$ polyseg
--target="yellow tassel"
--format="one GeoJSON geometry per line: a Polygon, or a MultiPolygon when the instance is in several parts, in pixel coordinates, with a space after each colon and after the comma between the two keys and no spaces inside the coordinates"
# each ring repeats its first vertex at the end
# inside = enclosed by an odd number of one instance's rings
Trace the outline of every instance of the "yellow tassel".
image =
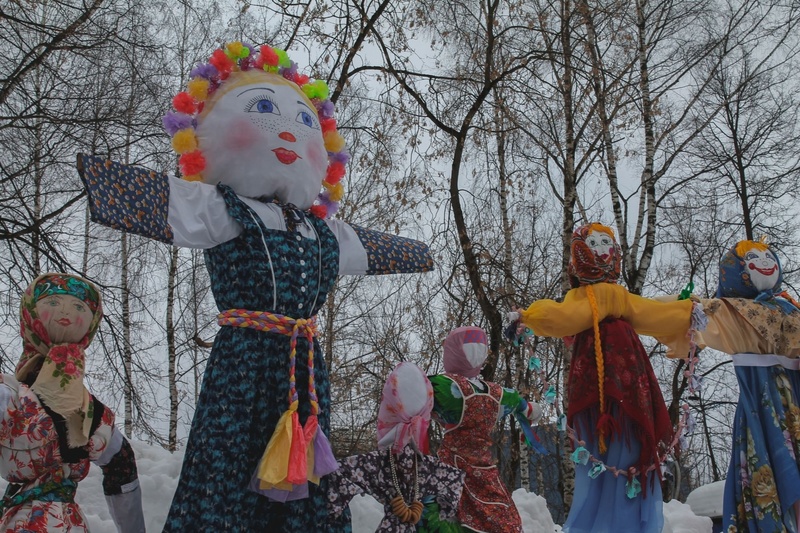
{"type": "Polygon", "coordinates": [[[298,401],[294,401],[281,417],[258,465],[257,476],[261,482],[274,485],[285,482],[288,471],[288,465],[292,439],[292,414],[297,411],[298,401]]]}
{"type": "Polygon", "coordinates": [[[345,140],[338,132],[334,131],[330,131],[324,134],[324,141],[325,147],[328,152],[339,152],[344,148],[345,144],[345,140]]]}
{"type": "Polygon", "coordinates": [[[206,100],[208,96],[209,81],[203,78],[195,78],[188,82],[187,87],[187,92],[196,100],[201,102],[206,100]]]}
{"type": "Polygon", "coordinates": [[[191,128],[187,128],[177,131],[172,138],[172,147],[178,154],[182,154],[195,151],[197,148],[197,139],[193,129],[191,128]]]}

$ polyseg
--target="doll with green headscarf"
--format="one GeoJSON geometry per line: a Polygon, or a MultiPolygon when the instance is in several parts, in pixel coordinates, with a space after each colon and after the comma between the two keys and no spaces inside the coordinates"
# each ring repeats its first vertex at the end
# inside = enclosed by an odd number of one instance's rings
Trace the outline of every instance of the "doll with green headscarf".
{"type": "Polygon", "coordinates": [[[14,375],[0,375],[0,473],[9,483],[3,501],[0,522],[3,531],[87,531],[86,519],[74,500],[77,483],[87,476],[92,461],[103,470],[103,486],[110,513],[120,532],[143,532],[145,528],[135,458],[130,445],[114,424],[114,414],[87,390],[83,381],[85,370],[85,350],[92,341],[102,319],[102,306],[99,292],[93,284],[77,276],[51,273],[40,276],[23,292],[20,308],[20,334],[23,340],[23,352],[14,375]]]}

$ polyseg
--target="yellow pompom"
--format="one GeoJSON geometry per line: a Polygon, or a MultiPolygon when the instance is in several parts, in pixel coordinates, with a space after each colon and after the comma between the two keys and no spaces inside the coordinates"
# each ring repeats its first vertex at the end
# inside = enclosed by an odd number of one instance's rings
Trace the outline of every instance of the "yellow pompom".
{"type": "Polygon", "coordinates": [[[198,77],[191,80],[187,85],[187,92],[196,100],[201,102],[206,100],[208,96],[209,81],[203,78],[198,77]]]}
{"type": "Polygon", "coordinates": [[[241,57],[243,47],[242,43],[237,41],[238,42],[232,42],[227,44],[226,47],[228,53],[227,55],[233,59],[237,59],[241,57]]]}
{"type": "Polygon", "coordinates": [[[336,202],[341,201],[344,195],[344,188],[341,183],[337,183],[337,184],[327,187],[329,191],[329,197],[331,201],[336,202]]]}
{"type": "Polygon", "coordinates": [[[195,174],[191,175],[183,176],[184,181],[191,181],[189,182],[198,181],[203,181],[203,178],[201,174],[195,174]]]}
{"type": "Polygon", "coordinates": [[[334,131],[328,131],[324,136],[324,141],[325,147],[328,152],[338,152],[342,150],[345,146],[345,140],[338,132],[334,131]]]}
{"type": "Polygon", "coordinates": [[[195,151],[197,148],[197,140],[193,128],[186,128],[178,131],[172,138],[172,146],[176,153],[181,154],[195,151]]]}

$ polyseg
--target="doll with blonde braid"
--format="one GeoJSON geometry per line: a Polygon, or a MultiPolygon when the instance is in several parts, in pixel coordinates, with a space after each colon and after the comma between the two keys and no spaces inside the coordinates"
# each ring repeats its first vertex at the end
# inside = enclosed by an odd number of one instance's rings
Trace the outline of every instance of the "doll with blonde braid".
{"type": "Polygon", "coordinates": [[[572,533],[659,533],[663,525],[661,493],[659,448],[672,440],[673,430],[659,386],[638,334],[653,336],[666,341],[682,339],[691,333],[695,321],[692,301],[659,302],[632,294],[619,284],[621,253],[610,227],[596,223],[579,226],[572,235],[569,275],[572,287],[561,302],[540,299],[526,309],[509,313],[509,320],[521,322],[537,335],[551,337],[575,337],[567,385],[569,398],[567,420],[577,438],[576,449],[586,452],[578,455],[574,499],[563,530],[572,533]],[[616,476],[609,470],[621,470],[626,473],[616,476]],[[615,467],[604,471],[600,464],[615,467]],[[597,461],[585,461],[590,455],[597,461]]]}

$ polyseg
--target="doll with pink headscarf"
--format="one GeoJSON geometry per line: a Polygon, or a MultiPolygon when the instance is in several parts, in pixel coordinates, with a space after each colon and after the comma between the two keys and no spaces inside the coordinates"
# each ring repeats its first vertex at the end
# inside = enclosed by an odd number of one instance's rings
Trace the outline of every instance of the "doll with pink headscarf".
{"type": "Polygon", "coordinates": [[[487,335],[481,328],[469,326],[451,330],[444,342],[444,374],[429,377],[434,391],[434,418],[444,427],[444,436],[437,455],[442,461],[466,472],[465,485],[459,505],[457,520],[460,525],[450,529],[492,533],[516,533],[522,530],[521,519],[508,491],[502,483],[492,451],[493,442],[492,434],[499,419],[513,413],[526,429],[541,416],[541,410],[537,404],[526,401],[517,391],[480,379],[480,372],[488,355],[487,335]]]}
{"type": "Polygon", "coordinates": [[[356,494],[369,494],[384,505],[385,515],[377,531],[390,533],[419,532],[425,525],[454,518],[461,494],[464,474],[461,470],[444,464],[434,457],[427,454],[428,446],[427,433],[433,405],[433,390],[424,373],[414,363],[402,362],[390,373],[384,387],[377,421],[378,451],[349,457],[342,460],[339,470],[330,476],[328,505],[333,517],[340,514],[356,494]]]}
{"type": "Polygon", "coordinates": [[[65,274],[44,274],[36,279],[23,294],[20,307],[20,317],[23,352],[14,375],[0,375],[0,475],[9,482],[1,507],[0,528],[5,532],[87,532],[86,519],[74,499],[77,483],[87,476],[91,461],[101,467],[103,474],[103,487],[110,513],[118,531],[125,533],[143,533],[145,529],[135,458],[131,446],[114,424],[114,413],[89,392],[84,385],[85,351],[98,329],[102,315],[100,294],[93,284],[81,277],[65,274]]]}

